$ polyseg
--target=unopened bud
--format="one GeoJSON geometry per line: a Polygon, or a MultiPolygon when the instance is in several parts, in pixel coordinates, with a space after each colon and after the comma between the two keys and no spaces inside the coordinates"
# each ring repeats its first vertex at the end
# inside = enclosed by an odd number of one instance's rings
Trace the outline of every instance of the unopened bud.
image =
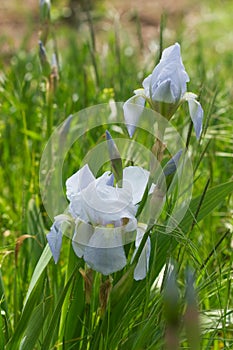
{"type": "Polygon", "coordinates": [[[167,176],[172,174],[176,172],[178,165],[178,163],[183,151],[181,150],[180,150],[168,161],[163,169],[164,175],[167,176]]]}
{"type": "Polygon", "coordinates": [[[39,56],[41,64],[42,69],[44,76],[48,77],[50,73],[50,65],[47,58],[46,50],[42,42],[43,41],[39,41],[39,56]]]}
{"type": "Polygon", "coordinates": [[[50,11],[51,5],[50,0],[40,0],[40,17],[42,22],[43,22],[50,19],[50,11]]]}
{"type": "Polygon", "coordinates": [[[108,150],[111,162],[112,170],[113,173],[117,183],[118,183],[119,186],[121,186],[123,177],[123,173],[122,162],[120,154],[115,143],[112,138],[110,133],[106,130],[106,135],[108,150]]]}
{"type": "Polygon", "coordinates": [[[184,323],[186,331],[186,333],[189,344],[191,350],[196,350],[200,349],[200,337],[199,316],[196,293],[194,286],[194,274],[189,268],[186,273],[186,296],[185,294],[187,305],[186,310],[184,316],[184,323]]]}
{"type": "Polygon", "coordinates": [[[178,350],[179,346],[179,326],[180,322],[179,311],[179,291],[176,279],[176,271],[175,267],[173,263],[169,263],[167,273],[167,275],[164,287],[164,312],[166,323],[166,331],[165,335],[166,347],[167,350],[178,350]]]}
{"type": "Polygon", "coordinates": [[[51,92],[54,92],[56,89],[59,78],[58,68],[57,57],[55,53],[52,56],[51,68],[50,79],[50,88],[51,92]]]}

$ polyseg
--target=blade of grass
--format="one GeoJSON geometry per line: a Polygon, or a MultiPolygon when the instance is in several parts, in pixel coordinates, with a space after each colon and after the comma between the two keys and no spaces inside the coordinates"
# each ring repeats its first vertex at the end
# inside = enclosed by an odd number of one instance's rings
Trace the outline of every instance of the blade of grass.
{"type": "MultiPolygon", "coordinates": [[[[73,282],[76,277],[77,272],[79,267],[78,263],[70,275],[60,296],[56,306],[55,308],[45,335],[41,348],[44,349],[49,349],[53,335],[54,332],[58,323],[63,305],[70,287],[72,282],[73,282]]],[[[72,327],[72,324],[69,326],[72,327]]]]}
{"type": "Polygon", "coordinates": [[[49,262],[52,256],[52,254],[48,244],[47,244],[36,266],[32,277],[30,283],[26,296],[24,303],[24,309],[27,304],[29,298],[35,286],[42,274],[49,262]]]}
{"type": "Polygon", "coordinates": [[[51,304],[51,299],[47,299],[38,305],[34,308],[31,314],[30,321],[23,335],[22,341],[20,343],[20,350],[32,350],[37,342],[44,326],[45,321],[48,315],[49,315],[49,311],[51,304]]]}

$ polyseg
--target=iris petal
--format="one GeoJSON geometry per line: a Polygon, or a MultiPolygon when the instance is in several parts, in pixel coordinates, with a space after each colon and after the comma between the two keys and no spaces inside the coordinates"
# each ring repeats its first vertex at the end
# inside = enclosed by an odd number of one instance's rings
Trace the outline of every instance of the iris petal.
{"type": "Polygon", "coordinates": [[[76,255],[81,258],[84,255],[85,249],[88,246],[89,242],[90,239],[93,233],[93,227],[89,224],[83,222],[79,220],[77,220],[76,224],[75,231],[74,235],[72,239],[72,243],[73,249],[76,255]]]}
{"type": "Polygon", "coordinates": [[[163,50],[161,59],[157,66],[153,70],[151,78],[151,94],[153,100],[168,103],[178,103],[182,96],[186,91],[186,84],[189,80],[189,77],[185,70],[182,60],[180,52],[180,45],[177,43],[163,50]],[[170,90],[169,87],[169,80],[170,82],[170,90]]]}
{"type": "Polygon", "coordinates": [[[190,114],[194,127],[197,139],[199,139],[202,131],[202,130],[203,110],[200,103],[196,100],[194,99],[190,99],[192,100],[188,100],[189,110],[190,114]]]}
{"type": "MultiPolygon", "coordinates": [[[[148,271],[149,265],[149,260],[150,256],[151,246],[150,238],[148,238],[145,244],[143,249],[136,266],[134,272],[134,279],[137,280],[141,280],[145,278],[148,271]]],[[[135,255],[140,244],[144,234],[146,230],[146,225],[139,225],[138,227],[136,239],[135,244],[136,247],[134,255],[135,255]]]]}
{"type": "Polygon", "coordinates": [[[136,204],[140,202],[144,193],[146,186],[147,185],[150,173],[146,170],[140,167],[136,166],[130,166],[123,169],[123,186],[124,188],[124,184],[128,183],[131,188],[132,193],[133,197],[133,204],[136,204]]]}
{"type": "Polygon", "coordinates": [[[202,131],[203,114],[203,110],[201,105],[196,99],[197,96],[194,94],[189,92],[184,95],[183,99],[188,102],[190,116],[192,120],[194,127],[197,139],[199,139],[202,131]]]}
{"type": "Polygon", "coordinates": [[[72,225],[73,221],[72,217],[66,214],[62,214],[55,217],[55,220],[49,232],[46,237],[52,253],[55,263],[57,263],[60,255],[60,253],[62,242],[62,236],[63,234],[70,225],[72,225]]]}
{"type": "Polygon", "coordinates": [[[79,192],[88,186],[91,182],[95,180],[95,178],[90,169],[89,170],[89,166],[86,164],[79,170],[69,178],[67,179],[66,183],[66,187],[67,191],[66,194],[68,199],[71,200],[73,195],[77,194],[79,192]]]}
{"type": "Polygon", "coordinates": [[[123,246],[122,245],[122,240],[119,229],[110,228],[96,227],[95,231],[91,238],[89,242],[89,246],[85,250],[84,255],[84,259],[87,264],[92,268],[100,272],[105,275],[107,275],[122,269],[126,264],[126,258],[123,246]]]}
{"type": "Polygon", "coordinates": [[[167,103],[176,103],[177,101],[177,97],[173,91],[171,79],[168,79],[159,84],[155,87],[152,88],[153,93],[152,98],[153,101],[159,101],[167,103]]]}
{"type": "Polygon", "coordinates": [[[134,133],[140,117],[143,111],[145,104],[145,99],[144,97],[139,95],[135,95],[126,101],[123,106],[124,116],[128,132],[130,137],[132,137],[134,133]]]}

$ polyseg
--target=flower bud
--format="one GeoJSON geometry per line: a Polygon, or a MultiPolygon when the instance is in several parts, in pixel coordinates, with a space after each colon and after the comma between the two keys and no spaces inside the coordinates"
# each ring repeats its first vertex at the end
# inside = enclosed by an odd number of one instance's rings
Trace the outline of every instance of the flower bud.
{"type": "Polygon", "coordinates": [[[108,150],[111,162],[112,170],[112,171],[117,182],[120,188],[122,181],[123,177],[123,173],[122,162],[120,154],[115,143],[112,138],[110,133],[106,130],[106,135],[108,150]]]}
{"type": "Polygon", "coordinates": [[[169,263],[167,273],[167,275],[164,287],[164,312],[166,323],[166,331],[165,335],[166,347],[167,350],[178,350],[179,346],[179,326],[180,322],[179,311],[179,291],[176,279],[176,271],[175,267],[173,263],[169,263]]]}
{"type": "Polygon", "coordinates": [[[40,18],[42,22],[44,22],[50,19],[50,6],[51,8],[50,0],[40,0],[40,18]]]}
{"type": "Polygon", "coordinates": [[[197,301],[196,294],[194,286],[194,274],[189,268],[186,273],[186,296],[185,294],[187,306],[186,309],[184,316],[184,324],[186,331],[186,333],[189,344],[191,350],[196,350],[200,349],[200,338],[199,319],[199,315],[197,301]]]}
{"type": "Polygon", "coordinates": [[[47,77],[49,77],[51,68],[47,58],[46,50],[44,46],[42,41],[39,41],[39,56],[42,69],[43,75],[47,77]]]}

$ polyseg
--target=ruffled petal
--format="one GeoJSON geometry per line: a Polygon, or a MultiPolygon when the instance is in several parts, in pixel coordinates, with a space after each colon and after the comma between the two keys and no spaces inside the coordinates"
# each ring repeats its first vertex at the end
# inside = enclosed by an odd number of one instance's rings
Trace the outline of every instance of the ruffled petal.
{"type": "Polygon", "coordinates": [[[97,271],[103,273],[101,274],[107,275],[123,269],[126,264],[126,258],[123,246],[122,245],[122,240],[120,230],[115,228],[110,228],[96,227],[95,231],[91,238],[89,242],[89,246],[85,250],[84,255],[84,259],[87,264],[92,268],[97,271]]]}
{"type": "Polygon", "coordinates": [[[128,132],[130,137],[132,137],[134,133],[140,117],[143,111],[145,104],[145,98],[142,96],[137,94],[126,101],[123,106],[124,116],[128,132]]]}
{"type": "Polygon", "coordinates": [[[69,178],[67,179],[66,184],[66,192],[67,198],[71,201],[73,195],[77,194],[79,192],[88,186],[91,182],[95,180],[95,178],[90,169],[88,165],[89,164],[86,164],[79,170],[69,178]]]}
{"type": "Polygon", "coordinates": [[[138,166],[130,166],[123,169],[123,189],[126,184],[130,186],[133,198],[133,203],[134,205],[140,202],[144,193],[146,186],[147,185],[150,173],[146,170],[138,166]]]}
{"type": "Polygon", "coordinates": [[[131,188],[127,187],[124,188],[112,187],[108,185],[104,185],[100,182],[96,182],[90,184],[86,189],[82,191],[82,208],[89,221],[95,225],[103,225],[117,221],[123,218],[130,218],[135,216],[136,209],[132,201],[132,195],[131,188]]]}

